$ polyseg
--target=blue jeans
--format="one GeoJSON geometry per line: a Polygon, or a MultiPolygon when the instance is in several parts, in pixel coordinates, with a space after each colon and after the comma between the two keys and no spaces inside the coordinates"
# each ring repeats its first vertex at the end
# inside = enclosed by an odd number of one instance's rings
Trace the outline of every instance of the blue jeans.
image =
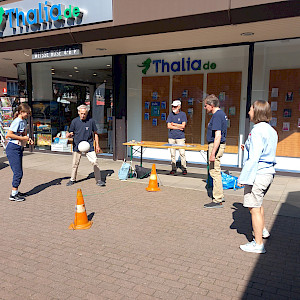
{"type": "Polygon", "coordinates": [[[21,180],[23,176],[23,170],[22,166],[23,150],[24,148],[16,144],[9,142],[7,145],[6,151],[7,157],[9,161],[11,169],[12,169],[13,173],[12,187],[14,188],[18,188],[21,182],[21,180]]]}

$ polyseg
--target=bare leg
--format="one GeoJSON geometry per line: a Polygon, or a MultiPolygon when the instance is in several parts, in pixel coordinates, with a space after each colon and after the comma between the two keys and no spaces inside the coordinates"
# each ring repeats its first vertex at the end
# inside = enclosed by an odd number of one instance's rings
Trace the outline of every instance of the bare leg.
{"type": "Polygon", "coordinates": [[[249,208],[251,214],[252,224],[253,229],[255,237],[255,240],[258,245],[260,245],[263,243],[262,238],[262,233],[264,225],[264,218],[261,212],[261,207],[257,207],[259,208],[249,208]]]}
{"type": "Polygon", "coordinates": [[[263,226],[263,230],[265,228],[265,224],[264,213],[264,209],[262,205],[260,209],[260,211],[262,216],[263,226]]]}

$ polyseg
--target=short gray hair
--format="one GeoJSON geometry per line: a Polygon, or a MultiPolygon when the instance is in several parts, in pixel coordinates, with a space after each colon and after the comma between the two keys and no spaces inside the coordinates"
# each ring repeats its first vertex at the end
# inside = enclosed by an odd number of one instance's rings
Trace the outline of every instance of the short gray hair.
{"type": "Polygon", "coordinates": [[[219,107],[219,101],[218,97],[213,94],[209,95],[205,98],[205,103],[212,106],[217,107],[219,107]]]}
{"type": "Polygon", "coordinates": [[[89,112],[90,108],[89,106],[83,104],[79,106],[78,105],[77,110],[80,111],[82,109],[87,110],[85,111],[89,112]]]}

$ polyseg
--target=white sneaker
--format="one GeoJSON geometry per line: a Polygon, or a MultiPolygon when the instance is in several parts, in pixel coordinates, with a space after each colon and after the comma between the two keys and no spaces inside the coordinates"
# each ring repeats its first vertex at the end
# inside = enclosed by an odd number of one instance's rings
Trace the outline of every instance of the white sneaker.
{"type": "Polygon", "coordinates": [[[240,249],[246,252],[259,253],[266,253],[266,251],[264,247],[264,244],[260,245],[257,244],[255,240],[252,240],[254,241],[248,243],[244,245],[240,245],[240,249]]]}
{"type": "MultiPolygon", "coordinates": [[[[265,228],[264,228],[262,233],[262,237],[265,239],[269,238],[270,236],[270,235],[269,231],[265,228]]],[[[253,237],[255,237],[254,231],[252,231],[253,237]]]]}

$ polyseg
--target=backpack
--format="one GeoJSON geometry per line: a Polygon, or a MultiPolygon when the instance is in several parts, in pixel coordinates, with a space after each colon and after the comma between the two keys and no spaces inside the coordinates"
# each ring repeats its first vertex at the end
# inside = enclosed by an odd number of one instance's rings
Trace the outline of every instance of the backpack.
{"type": "Polygon", "coordinates": [[[123,162],[123,163],[120,169],[119,168],[118,176],[120,180],[127,180],[129,173],[131,167],[129,163],[123,162]]]}
{"type": "Polygon", "coordinates": [[[149,175],[150,177],[151,169],[149,169],[142,167],[138,165],[135,165],[135,169],[136,177],[139,179],[147,178],[149,175]]]}

